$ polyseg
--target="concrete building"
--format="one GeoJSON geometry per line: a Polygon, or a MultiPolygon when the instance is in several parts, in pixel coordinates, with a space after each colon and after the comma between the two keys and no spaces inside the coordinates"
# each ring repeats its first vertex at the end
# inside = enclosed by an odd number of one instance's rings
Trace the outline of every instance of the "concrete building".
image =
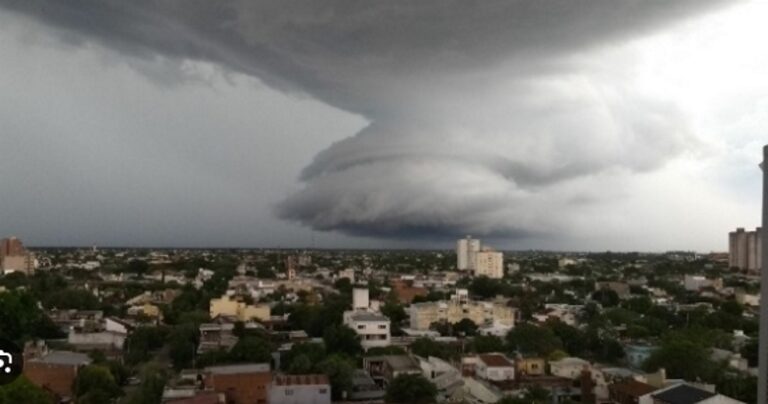
{"type": "Polygon", "coordinates": [[[475,266],[475,254],[480,251],[480,240],[472,239],[470,235],[465,238],[457,241],[457,247],[456,251],[457,255],[457,269],[462,270],[474,270],[475,266]]]}
{"type": "Polygon", "coordinates": [[[515,309],[498,302],[470,301],[465,290],[457,290],[450,300],[446,301],[417,303],[410,306],[410,328],[416,330],[428,330],[431,324],[437,322],[447,322],[453,324],[457,323],[463,319],[469,319],[480,327],[497,325],[510,328],[514,327],[515,315],[515,309]]]}
{"type": "Polygon", "coordinates": [[[569,357],[556,361],[552,361],[549,363],[550,367],[550,373],[555,376],[574,380],[580,377],[583,371],[591,368],[590,362],[576,357],[569,357]]]}
{"type": "Polygon", "coordinates": [[[331,404],[331,388],[328,376],[321,374],[310,374],[308,375],[281,375],[275,376],[269,390],[269,404],[331,404]]]}
{"type": "Polygon", "coordinates": [[[366,350],[375,347],[384,347],[389,346],[391,342],[390,333],[390,320],[385,316],[381,314],[368,311],[357,310],[347,311],[343,314],[343,323],[355,331],[361,337],[361,346],[366,350]]]}
{"type": "Polygon", "coordinates": [[[252,363],[248,364],[227,365],[208,367],[203,370],[203,383],[206,388],[225,395],[227,404],[268,404],[269,390],[272,379],[270,365],[265,363],[252,363]]]}
{"type": "Polygon", "coordinates": [[[729,267],[756,272],[760,270],[762,263],[762,231],[759,226],[755,231],[747,231],[743,228],[737,228],[736,231],[729,233],[729,267]]]}
{"type": "Polygon", "coordinates": [[[229,296],[225,295],[218,299],[211,299],[209,305],[210,318],[221,316],[235,317],[240,321],[247,321],[255,319],[262,321],[269,321],[271,313],[270,305],[265,304],[260,304],[252,305],[238,300],[234,300],[229,296]]]}
{"type": "Polygon", "coordinates": [[[476,376],[483,379],[493,381],[507,381],[515,379],[515,364],[508,358],[505,355],[496,353],[497,354],[482,354],[478,355],[478,360],[475,368],[476,376]]]}
{"type": "Polygon", "coordinates": [[[0,240],[0,273],[21,272],[28,274],[34,273],[35,265],[35,261],[33,255],[25,250],[21,241],[15,237],[11,237],[0,240]]]}
{"type": "Polygon", "coordinates": [[[365,310],[369,309],[370,305],[369,294],[369,288],[353,288],[353,303],[352,310],[365,310]]]}
{"type": "Polygon", "coordinates": [[[502,279],[504,274],[503,267],[503,253],[495,251],[489,248],[484,248],[480,251],[475,253],[475,263],[474,272],[475,276],[485,276],[489,278],[498,279],[502,279]]]}
{"type": "Polygon", "coordinates": [[[390,382],[398,376],[408,374],[419,375],[423,375],[422,369],[419,362],[415,357],[408,355],[385,355],[381,356],[363,357],[363,367],[376,382],[381,385],[386,387],[390,382]]]}
{"type": "Polygon", "coordinates": [[[26,360],[23,369],[23,374],[34,384],[53,394],[60,400],[65,400],[72,397],[72,387],[79,371],[83,367],[91,363],[91,360],[87,354],[65,351],[52,351],[43,356],[26,360]]]}

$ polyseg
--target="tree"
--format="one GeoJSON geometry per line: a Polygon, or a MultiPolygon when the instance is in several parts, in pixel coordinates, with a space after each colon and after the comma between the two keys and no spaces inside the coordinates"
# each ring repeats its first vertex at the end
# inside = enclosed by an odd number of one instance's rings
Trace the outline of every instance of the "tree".
{"type": "Polygon", "coordinates": [[[386,391],[385,400],[388,403],[410,403],[417,404],[436,403],[437,391],[436,386],[422,375],[408,374],[403,374],[394,378],[388,386],[386,391]]]}
{"type": "Polygon", "coordinates": [[[195,357],[197,347],[194,341],[179,335],[176,335],[170,339],[168,352],[174,368],[178,370],[189,367],[192,363],[195,357]]]}
{"type": "Polygon", "coordinates": [[[438,357],[442,359],[448,360],[456,358],[460,355],[458,351],[455,347],[448,344],[435,341],[430,338],[422,337],[414,341],[410,346],[411,353],[425,358],[431,356],[438,357]]]}
{"type": "Polygon", "coordinates": [[[140,276],[147,273],[149,269],[149,265],[146,261],[138,259],[133,259],[128,262],[126,268],[126,272],[135,273],[140,276]]]}
{"type": "Polygon", "coordinates": [[[353,357],[359,354],[362,350],[358,334],[350,328],[344,325],[333,325],[326,328],[323,334],[323,338],[327,351],[332,352],[338,352],[345,353],[353,357]]]}
{"type": "Polygon", "coordinates": [[[168,377],[165,370],[160,364],[151,363],[144,368],[140,375],[141,384],[127,400],[128,404],[160,403],[162,398],[163,390],[168,377]]]}
{"type": "Polygon", "coordinates": [[[160,327],[139,327],[129,335],[125,343],[125,359],[128,364],[136,364],[148,360],[150,356],[150,352],[161,348],[164,344],[165,337],[168,329],[160,327]]]}
{"type": "Polygon", "coordinates": [[[20,403],[29,404],[52,404],[53,400],[49,394],[29,381],[25,376],[21,376],[9,384],[0,386],[0,404],[16,404],[20,403]]]}
{"type": "Polygon", "coordinates": [[[453,325],[453,331],[454,335],[461,336],[473,336],[477,333],[478,327],[472,320],[465,318],[454,324],[453,325]]]}
{"type": "Polygon", "coordinates": [[[316,372],[316,365],[326,358],[326,350],[324,344],[312,343],[299,343],[293,345],[289,351],[282,356],[281,365],[284,370],[291,374],[303,374],[316,372]]]}
{"type": "Polygon", "coordinates": [[[107,402],[123,393],[122,392],[108,368],[100,365],[89,365],[79,370],[74,383],[74,393],[78,402],[97,403],[107,402]]]}
{"type": "Polygon", "coordinates": [[[473,279],[469,286],[469,290],[473,295],[478,296],[483,299],[488,299],[494,297],[501,292],[502,289],[499,281],[489,278],[485,276],[481,276],[473,279]]]}
{"type": "Polygon", "coordinates": [[[504,342],[500,337],[493,335],[485,336],[479,335],[474,337],[471,344],[471,350],[478,353],[501,352],[505,350],[504,342]]]}
{"type": "Polygon", "coordinates": [[[665,368],[667,373],[671,377],[680,378],[687,380],[708,379],[711,375],[711,371],[715,368],[714,364],[710,359],[710,352],[708,348],[693,340],[680,338],[667,338],[657,350],[653,352],[643,367],[648,371],[655,371],[661,368],[665,368]]]}
{"type": "Polygon", "coordinates": [[[273,348],[271,343],[265,339],[255,336],[248,336],[238,340],[238,341],[229,353],[229,357],[231,361],[240,363],[247,362],[262,362],[271,363],[272,355],[273,348]]]}
{"type": "Polygon", "coordinates": [[[261,279],[276,279],[276,275],[275,271],[270,268],[262,267],[261,267],[257,269],[256,276],[261,279]]]}
{"type": "Polygon", "coordinates": [[[551,352],[562,348],[562,342],[551,329],[534,325],[529,323],[523,323],[510,330],[507,336],[508,349],[517,351],[524,354],[535,354],[544,357],[548,356],[551,352]]]}
{"type": "Polygon", "coordinates": [[[604,307],[610,307],[617,306],[620,301],[618,294],[614,291],[609,289],[600,289],[600,290],[593,292],[591,299],[599,303],[604,307]]]}
{"type": "Polygon", "coordinates": [[[343,397],[343,393],[351,391],[352,385],[352,378],[354,373],[355,367],[353,363],[343,355],[333,354],[318,364],[318,369],[329,377],[332,393],[332,398],[337,401],[343,397]]]}

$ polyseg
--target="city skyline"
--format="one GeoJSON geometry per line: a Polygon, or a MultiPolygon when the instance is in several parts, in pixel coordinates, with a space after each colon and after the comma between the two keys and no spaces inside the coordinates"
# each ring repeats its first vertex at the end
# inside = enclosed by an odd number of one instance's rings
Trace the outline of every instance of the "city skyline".
{"type": "Polygon", "coordinates": [[[727,251],[729,232],[738,227],[753,228],[760,224],[760,146],[764,143],[768,82],[759,71],[768,61],[768,52],[753,43],[767,30],[759,17],[768,5],[757,1],[677,1],[673,5],[624,1],[607,8],[604,1],[588,1],[582,9],[563,6],[561,16],[517,3],[487,5],[468,11],[449,4],[426,11],[395,2],[367,14],[332,2],[323,11],[302,3],[289,12],[256,2],[248,6],[190,6],[187,13],[148,2],[125,9],[117,2],[0,2],[0,51],[11,57],[0,59],[0,85],[10,97],[0,104],[0,117],[6,124],[0,143],[1,233],[18,235],[29,246],[89,245],[195,247],[452,248],[456,238],[472,233],[500,250],[629,251],[727,251]],[[432,11],[453,24],[424,23],[432,11]],[[296,21],[306,22],[307,30],[290,29],[296,21]]]}

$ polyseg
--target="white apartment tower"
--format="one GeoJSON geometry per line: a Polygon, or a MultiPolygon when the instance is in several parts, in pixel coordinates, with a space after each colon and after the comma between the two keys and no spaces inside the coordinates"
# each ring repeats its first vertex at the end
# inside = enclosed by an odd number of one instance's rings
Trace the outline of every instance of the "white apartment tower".
{"type": "Polygon", "coordinates": [[[729,266],[733,268],[737,268],[754,272],[759,272],[762,264],[762,231],[759,226],[755,231],[745,231],[744,228],[737,228],[736,231],[729,233],[729,266]]]}
{"type": "Polygon", "coordinates": [[[465,238],[458,240],[456,254],[457,252],[457,270],[475,270],[476,254],[481,250],[480,240],[472,239],[470,235],[465,238]]]}

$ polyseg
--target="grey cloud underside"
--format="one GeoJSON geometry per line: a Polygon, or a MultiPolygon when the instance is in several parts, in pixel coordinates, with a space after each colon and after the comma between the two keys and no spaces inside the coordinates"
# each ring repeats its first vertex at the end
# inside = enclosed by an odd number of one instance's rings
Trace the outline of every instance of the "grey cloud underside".
{"type": "Polygon", "coordinates": [[[275,88],[308,94],[339,108],[365,116],[372,123],[355,136],[331,145],[300,173],[304,188],[284,200],[276,209],[278,216],[321,230],[336,230],[355,235],[389,237],[451,237],[467,233],[505,237],[529,237],[548,231],[562,231],[564,221],[558,214],[575,200],[596,200],[599,190],[584,190],[573,185],[610,170],[644,171],[654,169],[683,150],[692,139],[682,116],[673,106],[635,94],[614,77],[607,77],[582,56],[598,47],[614,44],[730,2],[725,0],[668,0],[386,1],[225,1],[191,0],[150,1],[70,0],[0,0],[4,7],[33,16],[62,29],[62,36],[73,42],[94,41],[140,58],[163,57],[212,61],[233,70],[256,76],[275,88]]]}

